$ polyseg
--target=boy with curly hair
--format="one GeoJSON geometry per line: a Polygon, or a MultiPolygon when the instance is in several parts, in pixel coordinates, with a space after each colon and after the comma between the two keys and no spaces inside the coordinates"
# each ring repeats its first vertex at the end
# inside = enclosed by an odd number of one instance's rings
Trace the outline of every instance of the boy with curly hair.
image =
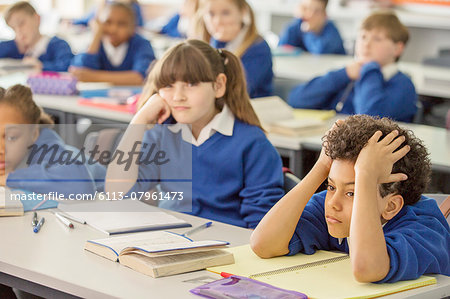
{"type": "Polygon", "coordinates": [[[322,151],[317,162],[305,178],[273,207],[261,221],[251,236],[251,245],[254,252],[263,258],[299,253],[312,254],[317,250],[336,250],[349,253],[353,272],[355,279],[361,282],[392,282],[403,280],[415,279],[425,273],[436,273],[450,275],[450,231],[449,226],[434,200],[422,195],[428,183],[430,174],[430,163],[426,149],[420,140],[410,131],[402,128],[387,118],[376,118],[365,115],[355,115],[337,123],[324,135],[322,151]],[[328,182],[327,190],[314,194],[316,190],[326,178],[328,182]]]}

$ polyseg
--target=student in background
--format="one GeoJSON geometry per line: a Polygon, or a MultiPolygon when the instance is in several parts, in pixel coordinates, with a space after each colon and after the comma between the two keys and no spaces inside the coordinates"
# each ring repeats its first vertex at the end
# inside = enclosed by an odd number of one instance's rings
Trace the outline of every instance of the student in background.
{"type": "Polygon", "coordinates": [[[200,19],[197,28],[196,36],[211,44],[214,48],[224,48],[232,52],[241,59],[244,68],[247,81],[247,85],[250,98],[262,97],[272,95],[273,89],[272,57],[269,45],[257,32],[253,11],[245,0],[206,0],[201,2],[201,6],[199,10],[200,19]]]}
{"type": "Polygon", "coordinates": [[[392,118],[398,121],[411,122],[417,110],[416,104],[417,98],[414,86],[409,77],[399,71],[397,63],[409,38],[408,30],[398,19],[395,15],[389,12],[379,12],[371,15],[364,20],[356,42],[355,59],[344,68],[330,72],[323,76],[315,78],[309,82],[295,87],[291,92],[288,99],[288,103],[295,108],[324,109],[334,109],[338,112],[348,114],[366,114],[392,118]]]}
{"type": "MultiPolygon", "coordinates": [[[[107,2],[111,2],[112,1],[105,0],[101,0],[97,8],[93,10],[83,18],[74,20],[72,23],[74,25],[89,26],[90,22],[95,22],[95,20],[100,11],[102,11],[105,6],[106,6],[107,2]]],[[[140,27],[144,25],[144,22],[141,10],[141,8],[137,0],[116,0],[116,1],[131,5],[132,8],[134,12],[136,26],[140,27]]]]}
{"type": "Polygon", "coordinates": [[[285,28],[280,37],[279,46],[288,45],[299,48],[305,51],[315,54],[345,54],[345,52],[342,39],[336,27],[332,21],[328,20],[326,12],[326,7],[328,3],[328,0],[302,0],[299,6],[299,17],[295,19],[285,28]]]}
{"type": "Polygon", "coordinates": [[[39,30],[40,22],[40,17],[34,8],[27,2],[21,1],[14,4],[7,9],[4,15],[5,21],[15,32],[15,40],[0,42],[0,58],[5,58],[22,59],[24,64],[32,65],[37,71],[54,71],[63,72],[67,70],[73,57],[70,47],[67,42],[55,36],[53,37],[42,35],[39,30]]]}
{"type": "Polygon", "coordinates": [[[191,27],[190,22],[193,18],[198,9],[199,4],[199,0],[185,0],[179,13],[175,14],[169,21],[161,30],[159,33],[172,37],[177,38],[185,38],[190,35],[188,33],[191,27]]]}
{"type": "Polygon", "coordinates": [[[75,157],[81,151],[65,144],[61,138],[50,128],[53,122],[49,116],[43,112],[41,108],[37,106],[33,100],[31,91],[28,87],[21,85],[15,85],[5,90],[0,87],[0,186],[7,186],[14,189],[19,189],[42,194],[47,194],[51,192],[57,192],[67,197],[72,194],[92,194],[103,189],[105,173],[105,168],[98,164],[83,162],[81,156],[75,157]],[[54,163],[54,159],[58,159],[65,155],[64,162],[67,157],[67,152],[73,153],[72,160],[76,159],[77,163],[54,163]],[[48,151],[40,150],[33,152],[31,145],[42,146],[48,146],[48,151]]]}
{"type": "Polygon", "coordinates": [[[107,171],[106,192],[122,192],[132,194],[149,191],[160,179],[161,189],[167,192],[180,192],[181,184],[177,180],[183,177],[187,182],[191,177],[193,185],[188,185],[192,198],[188,198],[188,192],[184,193],[185,200],[165,201],[160,202],[160,207],[179,210],[192,203],[187,212],[202,217],[243,227],[254,228],[267,211],[283,196],[283,179],[281,159],[275,149],[268,140],[252,107],[246,89],[245,77],[238,58],[227,50],[216,50],[203,41],[189,40],[173,47],[155,64],[142,97],[141,107],[133,119],[118,148],[124,152],[130,152],[136,141],[143,142],[141,153],[143,157],[147,156],[150,148],[143,145],[164,143],[162,149],[170,160],[168,164],[157,167],[153,164],[132,165],[128,172],[119,165],[110,163],[107,171]],[[174,118],[171,126],[158,126],[148,129],[148,124],[161,124],[170,117],[174,118]]]}
{"type": "Polygon", "coordinates": [[[87,52],[75,56],[69,71],[81,81],[100,82],[110,82],[117,85],[139,85],[143,83],[148,67],[155,57],[151,45],[146,39],[135,33],[135,24],[133,11],[129,5],[118,2],[109,2],[100,14],[95,27],[93,40],[89,46],[87,52]]]}
{"type": "Polygon", "coordinates": [[[266,258],[283,255],[293,255],[299,252],[312,254],[317,250],[336,250],[349,253],[354,277],[361,282],[395,282],[401,280],[411,280],[428,273],[450,275],[450,228],[435,200],[422,195],[430,178],[430,163],[426,149],[410,130],[403,129],[387,118],[380,119],[365,115],[355,115],[337,123],[325,136],[322,151],[317,162],[306,177],[274,206],[262,220],[251,236],[251,246],[255,253],[261,257],[266,258]],[[314,194],[324,180],[328,180],[327,190],[314,194]]]}

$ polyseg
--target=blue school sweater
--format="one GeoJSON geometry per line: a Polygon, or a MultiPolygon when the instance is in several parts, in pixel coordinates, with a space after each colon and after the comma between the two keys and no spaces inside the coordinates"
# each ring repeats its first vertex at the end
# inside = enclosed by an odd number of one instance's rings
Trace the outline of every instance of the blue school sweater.
{"type": "MultiPolygon", "coordinates": [[[[75,19],[72,23],[75,25],[88,26],[90,21],[96,16],[96,11],[95,9],[90,12],[84,17],[79,19],[75,19]]],[[[143,26],[144,22],[142,14],[140,5],[137,3],[131,3],[131,5],[135,15],[136,25],[139,26],[143,26]]],[[[109,1],[107,2],[111,2],[113,1],[109,1]]]]}
{"type": "Polygon", "coordinates": [[[117,66],[113,66],[108,59],[102,43],[97,54],[83,53],[75,56],[71,64],[78,67],[85,67],[96,70],[117,71],[135,71],[141,74],[145,79],[149,65],[155,58],[153,50],[150,42],[139,35],[135,34],[130,38],[127,53],[121,65],[117,66]]]}
{"type": "Polygon", "coordinates": [[[183,38],[186,36],[185,35],[180,33],[178,29],[178,23],[180,19],[180,15],[179,14],[175,14],[169,21],[166,25],[162,27],[161,31],[158,33],[163,34],[171,37],[178,38],[183,38]]]}
{"type": "Polygon", "coordinates": [[[297,18],[292,21],[284,30],[280,36],[279,45],[290,45],[315,54],[345,54],[345,50],[343,46],[343,41],[336,27],[332,21],[327,21],[327,22],[322,30],[319,34],[312,32],[302,32],[300,28],[302,21],[302,19],[297,18]]]}
{"type": "MultiPolygon", "coordinates": [[[[386,277],[378,282],[392,282],[415,279],[424,274],[431,273],[450,275],[450,230],[447,222],[437,205],[435,200],[422,196],[420,200],[413,205],[405,205],[398,214],[384,225],[383,230],[390,259],[390,270],[386,277]]],[[[338,239],[329,235],[325,218],[324,209],[326,191],[314,194],[307,204],[298,223],[289,245],[289,256],[301,252],[312,255],[316,250],[336,250],[349,253],[349,247],[346,239],[340,245],[338,239]]]]}
{"type": "MultiPolygon", "coordinates": [[[[142,163],[139,167],[138,180],[128,194],[132,197],[140,196],[134,192],[144,192],[149,190],[159,183],[162,190],[168,192],[172,199],[167,199],[159,202],[160,207],[188,213],[194,215],[242,227],[255,228],[258,223],[274,204],[284,195],[282,167],[280,156],[266,137],[263,131],[257,127],[246,124],[236,119],[234,125],[232,136],[226,136],[217,132],[202,144],[197,147],[183,140],[181,136],[182,132],[173,133],[165,127],[158,126],[146,132],[143,141],[145,145],[157,144],[157,149],[166,153],[164,160],[170,159],[166,164],[159,165],[142,163]],[[175,192],[182,193],[183,200],[179,200],[180,195],[175,192]]],[[[145,158],[150,151],[150,146],[146,146],[142,151],[145,158]]]]}
{"type": "Polygon", "coordinates": [[[346,98],[341,113],[350,114],[365,114],[383,117],[389,117],[397,121],[410,122],[412,121],[417,110],[417,97],[413,83],[405,74],[399,72],[387,81],[384,80],[379,63],[372,62],[362,66],[360,78],[355,82],[353,87],[345,97],[345,91],[351,81],[346,72],[345,68],[336,71],[332,71],[323,76],[315,78],[307,83],[295,87],[290,93],[288,99],[288,103],[295,108],[318,109],[324,109],[328,110],[335,109],[337,104],[344,98],[346,98]]]}
{"type": "MultiPolygon", "coordinates": [[[[241,61],[244,68],[247,84],[247,88],[250,98],[253,98],[269,96],[273,94],[273,78],[274,76],[272,68],[272,56],[270,48],[266,41],[262,38],[256,40],[243,54],[241,57],[241,61]]],[[[211,38],[210,44],[216,48],[226,48],[226,43],[211,38]]]]}
{"type": "MultiPolygon", "coordinates": [[[[43,71],[52,71],[63,72],[67,71],[73,56],[70,46],[67,42],[55,36],[49,41],[46,52],[37,58],[43,63],[43,71]]],[[[10,40],[8,41],[0,42],[0,58],[4,58],[23,59],[25,54],[20,53],[14,40],[10,40]]]]}
{"type": "Polygon", "coordinates": [[[46,154],[41,150],[26,158],[30,163],[28,167],[16,169],[8,175],[6,185],[11,188],[24,190],[42,194],[47,194],[50,192],[57,192],[65,195],[66,199],[72,194],[93,194],[97,191],[103,191],[104,187],[104,181],[106,173],[106,169],[98,163],[88,163],[88,161],[82,161],[81,155],[73,164],[65,163],[69,153],[73,153],[70,160],[75,160],[76,155],[80,153],[80,150],[65,144],[63,140],[51,129],[45,128],[40,131],[39,136],[35,143],[38,148],[44,145],[48,146],[49,150],[46,154]],[[55,162],[60,156],[62,159],[60,164],[55,162]],[[53,151],[51,147],[56,145],[56,151],[53,151]],[[68,152],[63,154],[64,150],[68,152]]]}

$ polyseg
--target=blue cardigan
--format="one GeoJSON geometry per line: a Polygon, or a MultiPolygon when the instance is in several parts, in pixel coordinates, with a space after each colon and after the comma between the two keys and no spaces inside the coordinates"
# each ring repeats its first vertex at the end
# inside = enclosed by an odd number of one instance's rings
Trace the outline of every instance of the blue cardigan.
{"type": "Polygon", "coordinates": [[[332,21],[327,21],[322,31],[318,34],[311,32],[302,32],[300,28],[302,20],[297,18],[292,21],[284,30],[280,36],[279,45],[290,45],[315,54],[345,54],[345,50],[343,46],[343,41],[336,27],[332,21]]]}
{"type": "MultiPolygon", "coordinates": [[[[410,122],[412,121],[417,110],[417,97],[413,83],[405,74],[399,72],[387,81],[384,80],[379,64],[372,62],[362,66],[360,78],[354,83],[354,87],[349,93],[340,112],[347,114],[365,114],[383,117],[389,117],[397,121],[410,122]]],[[[345,68],[339,70],[330,72],[323,76],[315,78],[309,82],[295,87],[291,92],[288,98],[288,103],[295,108],[318,109],[334,109],[339,101],[345,97],[344,92],[351,81],[346,72],[345,68]]]]}
{"type": "Polygon", "coordinates": [[[178,24],[180,17],[180,15],[179,14],[175,14],[169,21],[165,26],[163,26],[159,33],[162,34],[172,37],[177,38],[185,38],[185,35],[180,33],[178,29],[178,24]]]}
{"type": "MultiPolygon", "coordinates": [[[[273,94],[273,78],[274,76],[272,68],[272,56],[270,48],[266,41],[262,38],[256,40],[243,54],[241,57],[241,61],[244,68],[247,84],[247,88],[250,98],[253,98],[269,96],[273,94]]],[[[216,48],[225,48],[226,43],[211,39],[210,44],[216,48]]]]}
{"type": "Polygon", "coordinates": [[[140,73],[145,79],[149,65],[155,58],[153,50],[150,42],[139,35],[135,34],[130,38],[127,53],[121,65],[117,66],[113,66],[108,59],[102,43],[97,54],[92,54],[84,53],[76,55],[71,64],[78,67],[85,67],[97,70],[116,71],[127,71],[131,70],[140,73]]]}
{"type": "Polygon", "coordinates": [[[16,169],[8,175],[6,185],[11,188],[24,190],[41,194],[47,194],[50,192],[57,192],[65,195],[66,199],[72,194],[93,194],[97,191],[102,191],[104,187],[104,181],[106,173],[106,169],[98,163],[87,163],[87,161],[82,161],[80,156],[77,160],[79,162],[68,165],[59,163],[51,163],[63,155],[67,156],[62,152],[67,151],[72,153],[72,160],[81,151],[73,147],[66,145],[62,139],[51,129],[43,128],[35,144],[38,148],[44,145],[49,146],[49,151],[43,154],[43,149],[32,156],[27,157],[31,162],[28,167],[16,169]],[[55,146],[56,150],[54,152],[51,146],[55,146]],[[54,158],[51,157],[56,153],[54,158]]]}
{"type": "Polygon", "coordinates": [[[189,213],[198,216],[243,227],[254,228],[274,204],[284,195],[282,167],[280,156],[266,137],[263,131],[257,127],[246,124],[236,119],[234,125],[232,136],[226,136],[217,132],[206,141],[198,147],[184,141],[181,136],[182,132],[174,133],[162,126],[158,126],[146,132],[142,143],[149,145],[143,152],[143,157],[147,156],[153,143],[157,146],[153,154],[158,150],[164,151],[166,155],[163,160],[170,159],[167,163],[157,167],[153,164],[141,164],[139,169],[138,181],[128,194],[134,196],[133,192],[144,192],[150,190],[159,182],[162,190],[170,192],[182,192],[183,200],[178,200],[180,195],[176,195],[174,200],[164,200],[159,203],[160,207],[189,213]]]}
{"type": "MultiPolygon", "coordinates": [[[[390,261],[390,269],[388,275],[379,282],[392,282],[415,279],[424,274],[431,273],[450,275],[450,230],[447,222],[437,205],[435,200],[422,196],[420,200],[413,205],[405,205],[396,216],[386,223],[383,229],[390,261]]],[[[289,245],[289,256],[301,252],[312,255],[316,250],[336,250],[348,253],[349,249],[347,240],[339,244],[338,239],[329,235],[324,213],[324,206],[326,190],[314,195],[307,204],[301,216],[289,245]]]]}
{"type": "MultiPolygon", "coordinates": [[[[96,14],[96,10],[95,9],[90,12],[84,17],[79,19],[75,19],[72,23],[76,25],[88,26],[90,21],[94,18],[96,14]]],[[[131,5],[135,15],[136,23],[137,26],[143,26],[144,22],[142,14],[140,5],[137,3],[133,2],[131,5]]]]}
{"type": "MultiPolygon", "coordinates": [[[[70,46],[67,42],[55,36],[49,41],[46,52],[37,58],[43,63],[43,71],[52,71],[63,72],[67,71],[71,60],[73,56],[70,46]]],[[[0,58],[6,58],[23,59],[25,54],[20,53],[14,40],[10,40],[8,41],[0,42],[0,58]]]]}

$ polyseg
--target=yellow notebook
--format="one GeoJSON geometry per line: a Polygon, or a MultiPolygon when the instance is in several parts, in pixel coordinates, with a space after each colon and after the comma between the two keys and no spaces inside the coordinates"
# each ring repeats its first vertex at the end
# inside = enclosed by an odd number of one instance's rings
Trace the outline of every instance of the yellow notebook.
{"type": "Polygon", "coordinates": [[[247,277],[279,287],[304,293],[310,298],[372,298],[381,296],[436,283],[436,278],[423,276],[415,280],[381,284],[367,283],[359,283],[353,277],[350,260],[347,254],[327,251],[318,251],[312,255],[298,254],[294,256],[285,256],[268,259],[262,259],[255,255],[248,245],[225,249],[233,253],[235,260],[235,264],[208,268],[211,272],[219,273],[224,272],[247,277]]]}

